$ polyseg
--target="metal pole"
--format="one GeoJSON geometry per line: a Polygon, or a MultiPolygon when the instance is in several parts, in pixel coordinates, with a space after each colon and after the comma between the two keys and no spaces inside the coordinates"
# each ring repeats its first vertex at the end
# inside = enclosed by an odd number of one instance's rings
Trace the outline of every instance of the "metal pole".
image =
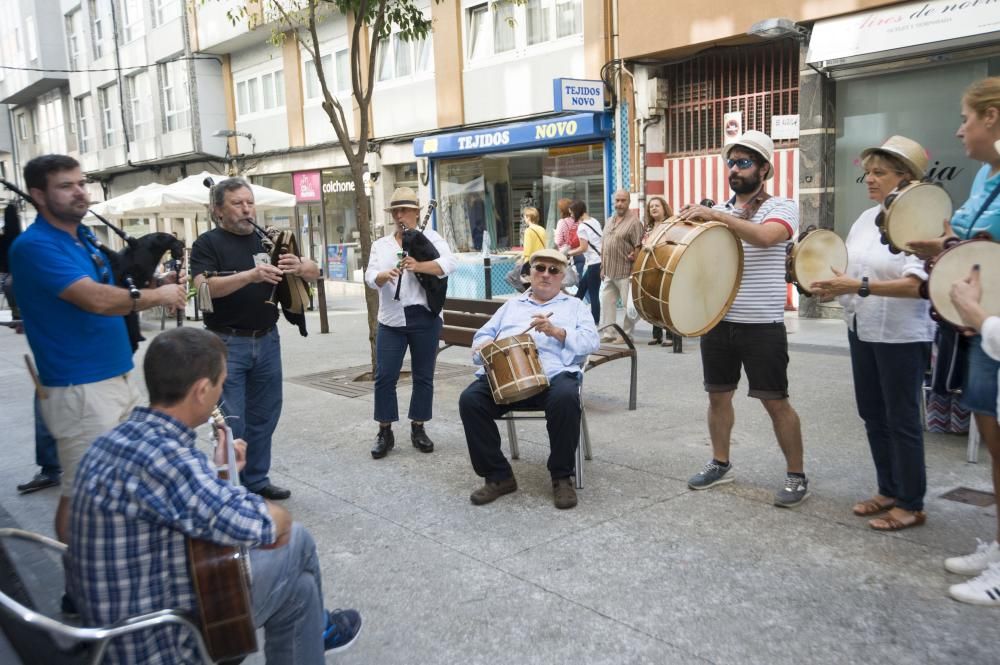
{"type": "Polygon", "coordinates": [[[491,263],[491,258],[488,256],[483,256],[483,263],[485,282],[485,299],[489,300],[492,299],[492,279],[491,274],[492,270],[491,263]]]}
{"type": "Polygon", "coordinates": [[[317,281],[317,297],[319,301],[320,320],[321,328],[320,330],[321,334],[329,334],[329,327],[325,289],[325,275],[321,269],[320,275],[317,281]]]}

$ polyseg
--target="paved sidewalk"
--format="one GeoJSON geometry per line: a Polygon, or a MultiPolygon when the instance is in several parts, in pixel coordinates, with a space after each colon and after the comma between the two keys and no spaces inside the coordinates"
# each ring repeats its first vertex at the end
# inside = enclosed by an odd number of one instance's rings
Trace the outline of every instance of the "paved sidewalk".
{"type": "MultiPolygon", "coordinates": [[[[964,436],[927,435],[928,524],[892,535],[873,532],[850,512],[851,503],[873,492],[874,475],[861,422],[856,415],[843,322],[790,319],[791,401],[801,415],[812,498],[796,510],[774,508],[770,498],[783,478],[783,461],[764,410],[740,390],[733,449],[736,483],[705,492],[691,492],[684,481],[710,458],[697,340],[686,340],[684,354],[649,345],[649,324],[639,323],[639,410],[628,412],[628,363],[614,362],[586,374],[585,393],[594,454],[576,510],[558,511],[552,506],[544,424],[518,424],[522,459],[513,463],[520,490],[485,507],[471,506],[467,496],[480,482],[470,469],[456,401],[473,374],[438,380],[435,418],[426,426],[437,450],[423,455],[407,444],[405,421],[397,427],[397,448],[385,459],[373,461],[368,453],[375,431],[371,394],[351,399],[287,381],[299,376],[368,362],[367,334],[360,296],[331,297],[331,334],[319,335],[318,316],[310,314],[308,339],[282,322],[286,406],[275,438],[273,478],[294,492],[286,507],[315,534],[325,574],[324,587],[329,607],[358,607],[367,621],[359,644],[329,663],[413,664],[698,663],[822,664],[875,663],[910,664],[995,663],[999,611],[958,604],[946,596],[947,586],[961,580],[943,571],[942,558],[972,550],[976,537],[991,537],[997,507],[979,508],[944,500],[939,495],[960,485],[990,492],[989,466],[966,464],[964,436]]],[[[34,474],[30,383],[23,366],[24,338],[0,327],[0,428],[5,434],[0,459],[0,508],[23,527],[50,534],[55,491],[19,496],[13,486],[34,474]]],[[[448,349],[440,361],[469,365],[468,349],[448,349]]],[[[411,391],[408,384],[399,390],[403,412],[411,391]]]]}

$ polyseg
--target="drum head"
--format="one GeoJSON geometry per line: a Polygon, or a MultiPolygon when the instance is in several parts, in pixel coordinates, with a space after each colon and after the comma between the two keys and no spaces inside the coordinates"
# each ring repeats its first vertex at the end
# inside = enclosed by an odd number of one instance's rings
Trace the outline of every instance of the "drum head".
{"type": "Polygon", "coordinates": [[[794,276],[801,289],[808,292],[809,286],[813,282],[831,279],[835,277],[832,267],[842,273],[846,271],[848,260],[847,249],[845,243],[835,232],[825,229],[819,229],[808,233],[796,246],[794,252],[794,276]]]}
{"type": "Polygon", "coordinates": [[[706,334],[728,311],[738,290],[742,268],[742,245],[736,236],[722,224],[702,226],[702,230],[687,246],[675,268],[670,284],[668,301],[671,326],[674,332],[684,336],[696,336],[706,334]]]}
{"type": "Polygon", "coordinates": [[[969,276],[972,265],[980,264],[980,274],[983,291],[980,303],[988,316],[1000,316],[1000,243],[989,240],[972,240],[955,245],[938,256],[930,272],[928,287],[931,301],[938,314],[947,321],[955,325],[964,325],[958,312],[951,303],[950,290],[953,283],[969,276]]]}
{"type": "Polygon", "coordinates": [[[953,213],[952,201],[946,191],[940,186],[930,183],[916,183],[899,192],[887,211],[885,218],[885,234],[891,245],[900,251],[908,251],[907,243],[918,240],[928,240],[940,237],[944,231],[944,221],[950,219],[953,213]]]}

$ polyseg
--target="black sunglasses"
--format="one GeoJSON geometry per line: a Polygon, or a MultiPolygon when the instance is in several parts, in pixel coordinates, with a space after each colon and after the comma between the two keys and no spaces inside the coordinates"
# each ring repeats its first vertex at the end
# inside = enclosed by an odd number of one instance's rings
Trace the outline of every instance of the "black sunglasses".
{"type": "Polygon", "coordinates": [[[747,158],[742,158],[738,159],[728,159],[726,163],[730,170],[733,166],[737,166],[740,170],[744,170],[749,168],[755,163],[753,159],[747,158]]]}
{"type": "Polygon", "coordinates": [[[562,273],[562,268],[558,266],[554,265],[535,264],[532,266],[535,271],[539,273],[543,273],[547,270],[550,275],[556,275],[562,273]]]}

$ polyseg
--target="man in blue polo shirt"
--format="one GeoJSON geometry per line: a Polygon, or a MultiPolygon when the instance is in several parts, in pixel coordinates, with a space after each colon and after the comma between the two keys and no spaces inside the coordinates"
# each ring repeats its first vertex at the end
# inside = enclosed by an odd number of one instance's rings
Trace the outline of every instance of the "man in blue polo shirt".
{"type": "Polygon", "coordinates": [[[90,203],[84,175],[77,160],[65,155],[44,155],[30,160],[24,170],[25,183],[39,213],[34,223],[21,234],[11,248],[10,263],[15,292],[22,311],[25,332],[39,370],[42,415],[57,444],[63,472],[62,494],[56,514],[56,534],[65,543],[68,537],[69,497],[78,461],[93,440],[125,418],[137,401],[138,393],[128,377],[134,365],[123,315],[155,306],[183,307],[187,298],[183,287],[175,284],[140,290],[137,299],[127,290],[115,286],[112,271],[91,230],[81,223],[90,203]]]}

